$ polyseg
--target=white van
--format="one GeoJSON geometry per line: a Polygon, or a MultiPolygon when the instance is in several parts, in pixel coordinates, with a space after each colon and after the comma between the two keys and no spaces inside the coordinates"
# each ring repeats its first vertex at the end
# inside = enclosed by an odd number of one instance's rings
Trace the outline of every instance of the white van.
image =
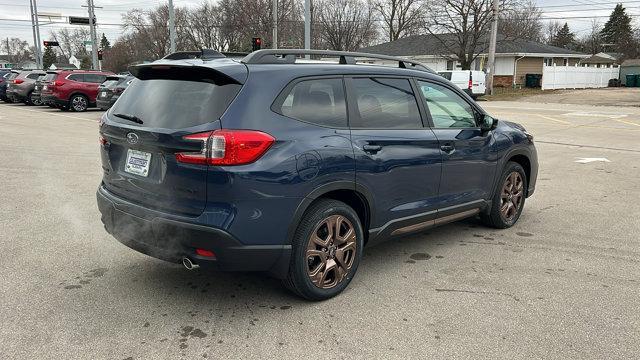
{"type": "Polygon", "coordinates": [[[452,70],[450,71],[440,71],[439,74],[449,80],[463,90],[468,93],[471,97],[475,99],[485,94],[486,88],[486,76],[483,71],[461,70],[452,70]]]}

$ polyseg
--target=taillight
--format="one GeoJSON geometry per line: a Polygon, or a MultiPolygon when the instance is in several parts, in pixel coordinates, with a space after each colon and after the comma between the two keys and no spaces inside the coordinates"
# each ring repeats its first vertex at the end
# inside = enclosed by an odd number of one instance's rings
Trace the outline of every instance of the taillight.
{"type": "Polygon", "coordinates": [[[472,89],[473,83],[471,79],[470,79],[468,83],[468,88],[471,89],[472,89]]]}
{"type": "Polygon", "coordinates": [[[193,141],[200,141],[202,145],[200,152],[186,152],[176,153],[176,160],[181,163],[202,164],[225,166],[241,165],[251,163],[259,159],[271,146],[275,140],[272,136],[264,132],[249,130],[217,130],[215,131],[188,135],[183,137],[184,140],[193,141]]]}
{"type": "Polygon", "coordinates": [[[57,86],[61,86],[65,83],[64,82],[57,80],[55,81],[54,82],[53,80],[52,85],[57,86]]]}
{"type": "Polygon", "coordinates": [[[20,84],[24,82],[24,80],[22,79],[17,79],[13,80],[13,83],[16,84],[20,84]]]}

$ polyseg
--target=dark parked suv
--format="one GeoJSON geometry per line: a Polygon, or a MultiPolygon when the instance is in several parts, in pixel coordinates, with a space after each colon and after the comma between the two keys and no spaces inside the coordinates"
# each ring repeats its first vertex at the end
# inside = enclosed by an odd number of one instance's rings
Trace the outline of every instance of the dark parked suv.
{"type": "Polygon", "coordinates": [[[106,230],[127,246],[154,257],[183,264],[190,269],[205,266],[232,271],[267,271],[284,280],[285,286],[307,299],[322,300],[340,293],[354,277],[365,246],[478,214],[488,226],[505,229],[517,223],[527,197],[534,193],[538,167],[533,138],[518,124],[495,120],[453,84],[419,64],[403,59],[377,55],[307,50],[259,50],[236,62],[215,54],[187,60],[164,60],[132,67],[132,73],[137,79],[101,119],[100,135],[103,178],[96,195],[106,230]],[[356,58],[375,58],[394,62],[398,67],[358,64],[356,58]],[[339,58],[339,62],[299,60],[300,54],[339,58]]]}

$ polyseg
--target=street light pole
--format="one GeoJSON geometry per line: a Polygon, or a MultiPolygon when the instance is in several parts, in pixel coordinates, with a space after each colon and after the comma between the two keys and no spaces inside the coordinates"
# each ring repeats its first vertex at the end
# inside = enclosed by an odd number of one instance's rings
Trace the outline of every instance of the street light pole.
{"type": "Polygon", "coordinates": [[[87,4],[89,17],[90,32],[91,36],[92,48],[92,69],[99,69],[100,65],[98,60],[97,47],[98,46],[97,41],[97,37],[95,25],[95,17],[93,0],[87,0],[87,4]]]}
{"type": "Polygon", "coordinates": [[[492,8],[493,16],[491,28],[491,35],[489,48],[488,61],[488,71],[486,77],[486,92],[489,96],[493,94],[493,84],[495,69],[495,57],[497,38],[497,32],[499,12],[499,0],[493,0],[493,4],[492,8]]]}
{"type": "Polygon", "coordinates": [[[42,44],[40,35],[39,24],[37,5],[37,1],[35,0],[31,0],[33,1],[33,5],[36,35],[37,41],[36,46],[37,60],[38,68],[42,68],[43,67],[43,63],[42,44]]]}
{"type": "Polygon", "coordinates": [[[272,28],[272,34],[273,42],[272,46],[273,50],[278,48],[278,33],[277,29],[278,17],[278,0],[273,0],[272,3],[273,12],[272,10],[273,17],[272,28]]]}
{"type": "MultiPolygon", "coordinates": [[[[311,47],[311,0],[305,0],[305,18],[304,43],[305,49],[310,49],[311,47]]],[[[309,54],[305,57],[309,58],[309,54]]]]}
{"type": "Polygon", "coordinates": [[[176,41],[175,20],[175,13],[173,4],[173,0],[168,0],[169,12],[169,22],[170,44],[170,53],[174,53],[176,50],[176,41]]]}
{"type": "MultiPolygon", "coordinates": [[[[39,49],[39,45],[38,34],[39,30],[37,30],[37,17],[34,8],[34,4],[35,0],[30,0],[30,12],[31,16],[32,28],[34,44],[34,52],[36,65],[37,69],[41,67],[41,58],[39,49]]],[[[9,46],[7,43],[7,49],[9,46]]]]}

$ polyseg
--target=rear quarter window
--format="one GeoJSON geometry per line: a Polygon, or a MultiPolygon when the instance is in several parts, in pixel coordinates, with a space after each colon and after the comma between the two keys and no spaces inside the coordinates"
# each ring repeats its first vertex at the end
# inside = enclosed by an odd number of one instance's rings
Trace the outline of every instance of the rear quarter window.
{"type": "Polygon", "coordinates": [[[124,95],[119,98],[110,111],[110,119],[117,122],[135,126],[136,124],[115,116],[115,114],[123,114],[132,115],[142,119],[144,123],[138,126],[156,128],[179,129],[200,125],[218,120],[233,100],[242,86],[238,84],[217,85],[210,83],[193,81],[160,79],[142,80],[137,79],[130,84],[124,95]]]}
{"type": "Polygon", "coordinates": [[[285,96],[280,98],[280,101],[276,103],[276,112],[288,117],[322,126],[343,128],[341,127],[347,127],[347,116],[343,82],[341,78],[330,78],[326,79],[314,79],[299,81],[287,91],[285,96]]]}
{"type": "Polygon", "coordinates": [[[68,79],[71,80],[79,82],[84,82],[84,74],[72,74],[68,76],[68,79]]]}

